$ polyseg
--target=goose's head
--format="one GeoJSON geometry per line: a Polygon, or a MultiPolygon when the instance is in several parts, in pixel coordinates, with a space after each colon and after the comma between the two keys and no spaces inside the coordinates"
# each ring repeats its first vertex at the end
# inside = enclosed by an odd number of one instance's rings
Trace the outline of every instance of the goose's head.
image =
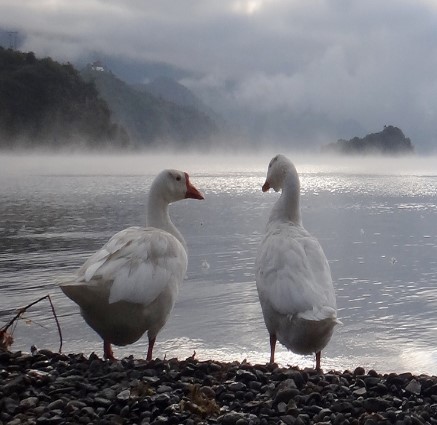
{"type": "Polygon", "coordinates": [[[262,191],[265,192],[272,188],[277,192],[284,187],[285,178],[287,174],[291,173],[296,176],[297,181],[298,183],[298,179],[297,172],[294,166],[291,161],[282,154],[278,154],[271,160],[269,164],[268,169],[266,180],[262,187],[262,191]]]}
{"type": "Polygon", "coordinates": [[[169,169],[161,172],[155,179],[152,185],[151,191],[157,190],[163,198],[169,203],[181,200],[187,198],[202,200],[204,198],[200,191],[191,184],[188,173],[177,170],[169,169]]]}

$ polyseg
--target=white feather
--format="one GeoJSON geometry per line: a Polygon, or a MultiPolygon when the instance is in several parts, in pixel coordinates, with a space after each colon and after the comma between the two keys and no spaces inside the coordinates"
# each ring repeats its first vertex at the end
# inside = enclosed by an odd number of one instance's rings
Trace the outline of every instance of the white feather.
{"type": "Polygon", "coordinates": [[[89,282],[94,276],[98,269],[105,263],[106,259],[107,258],[103,258],[103,259],[91,264],[87,267],[85,271],[84,278],[85,282],[89,282]]]}
{"type": "Polygon", "coordinates": [[[268,298],[275,310],[282,314],[294,314],[310,310],[317,306],[325,305],[335,309],[336,305],[329,266],[319,244],[303,227],[296,225],[279,223],[277,227],[267,233],[259,248],[257,259],[257,280],[259,289],[263,296],[268,298]]]}

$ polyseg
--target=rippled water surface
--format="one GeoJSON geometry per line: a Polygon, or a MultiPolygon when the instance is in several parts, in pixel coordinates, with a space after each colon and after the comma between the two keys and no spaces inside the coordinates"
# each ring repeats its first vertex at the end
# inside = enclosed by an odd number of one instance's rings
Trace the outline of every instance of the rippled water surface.
{"type": "MultiPolygon", "coordinates": [[[[4,156],[0,159],[0,325],[11,319],[18,308],[50,293],[61,324],[65,352],[103,353],[100,338],[83,322],[76,305],[64,296],[57,286],[57,279],[74,271],[115,232],[129,226],[144,224],[148,188],[155,173],[162,168],[177,167],[190,172],[193,183],[205,193],[205,201],[186,200],[170,206],[172,218],[185,237],[189,248],[189,269],[170,320],[158,337],[155,355],[184,358],[196,351],[198,358],[266,362],[269,356],[268,336],[263,320],[254,280],[254,258],[270,210],[279,194],[260,191],[270,155],[254,159],[242,157],[231,159],[204,156],[195,160],[165,155],[160,157],[84,158],[4,156]]],[[[338,326],[322,358],[323,368],[350,369],[360,365],[380,371],[410,371],[437,374],[437,173],[430,160],[424,163],[390,160],[387,167],[383,160],[351,165],[348,161],[332,163],[325,159],[318,164],[299,158],[294,161],[301,175],[302,193],[302,214],[305,227],[320,240],[330,263],[337,294],[339,315],[344,325],[338,326]]],[[[44,301],[30,309],[14,330],[14,349],[29,351],[31,344],[55,350],[59,347],[59,338],[49,305],[44,301]]],[[[278,346],[278,361],[283,364],[314,365],[313,357],[297,356],[278,346]]],[[[124,348],[115,348],[116,356],[145,356],[148,340],[144,337],[137,343],[124,348]]]]}

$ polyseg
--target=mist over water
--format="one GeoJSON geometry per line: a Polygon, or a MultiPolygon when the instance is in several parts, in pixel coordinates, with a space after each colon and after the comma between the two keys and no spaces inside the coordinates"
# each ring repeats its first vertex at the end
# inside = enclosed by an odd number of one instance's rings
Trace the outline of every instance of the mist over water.
{"type": "MultiPolygon", "coordinates": [[[[205,201],[182,201],[171,206],[171,217],[185,237],[189,250],[189,269],[171,318],[157,339],[155,355],[184,358],[195,351],[200,359],[243,360],[266,363],[269,355],[268,335],[264,324],[254,281],[254,258],[271,208],[279,195],[272,192],[263,194],[260,190],[271,158],[277,151],[259,153],[199,155],[194,152],[127,155],[40,155],[4,154],[0,156],[0,292],[0,323],[6,323],[18,308],[50,293],[61,322],[64,338],[64,352],[103,353],[100,339],[83,321],[76,306],[57,287],[57,279],[73,272],[115,232],[129,226],[144,224],[148,189],[155,174],[164,168],[177,168],[189,172],[193,183],[205,194],[205,201]]],[[[301,177],[303,224],[320,241],[330,262],[342,322],[322,356],[322,368],[347,369],[360,365],[380,371],[410,371],[437,374],[436,326],[437,286],[437,158],[416,156],[399,158],[369,157],[363,158],[315,156],[285,152],[295,164],[301,177]]],[[[14,348],[29,351],[31,344],[57,350],[58,336],[48,305],[40,303],[25,314],[31,321],[20,321],[14,333],[14,348]]],[[[314,365],[314,359],[295,355],[278,346],[278,361],[283,364],[314,365]]],[[[115,351],[116,356],[145,356],[147,337],[137,343],[115,351]]]]}
{"type": "Polygon", "coordinates": [[[396,157],[376,156],[355,157],[351,156],[338,156],[292,152],[278,148],[254,152],[250,150],[243,152],[239,151],[230,153],[216,152],[209,154],[202,154],[195,151],[179,152],[169,151],[162,153],[151,152],[147,153],[116,153],[112,154],[80,153],[63,154],[43,153],[30,154],[26,153],[0,153],[0,175],[33,174],[98,175],[153,175],[165,168],[183,168],[190,173],[266,172],[268,161],[277,153],[282,153],[286,155],[294,162],[300,173],[336,173],[359,174],[392,175],[435,175],[437,171],[437,156],[431,155],[421,156],[417,155],[396,157]]]}

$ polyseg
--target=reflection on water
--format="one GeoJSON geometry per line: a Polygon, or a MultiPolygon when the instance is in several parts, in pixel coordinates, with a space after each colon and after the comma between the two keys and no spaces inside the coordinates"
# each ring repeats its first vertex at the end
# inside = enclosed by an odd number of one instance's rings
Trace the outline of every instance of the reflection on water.
{"type": "MultiPolygon", "coordinates": [[[[318,237],[330,262],[337,292],[339,312],[343,325],[337,327],[332,340],[323,354],[323,368],[352,369],[359,365],[383,372],[409,370],[437,374],[437,362],[435,313],[437,305],[437,242],[436,217],[437,173],[394,173],[387,175],[351,174],[344,169],[303,165],[296,162],[302,181],[302,211],[305,227],[318,237]]],[[[111,235],[125,227],[144,224],[146,195],[155,171],[153,167],[141,170],[137,161],[129,174],[94,158],[88,165],[88,173],[66,166],[62,169],[28,163],[27,173],[5,173],[1,175],[0,234],[0,321],[5,322],[11,318],[15,309],[50,293],[59,316],[64,335],[64,350],[102,353],[101,340],[84,324],[76,306],[56,287],[56,280],[75,271],[90,254],[101,246],[111,235]]],[[[263,194],[260,190],[268,160],[252,161],[252,168],[240,159],[220,168],[220,163],[208,173],[205,159],[193,165],[192,181],[207,195],[202,203],[182,202],[171,206],[171,215],[188,242],[190,262],[187,277],[170,320],[158,338],[155,355],[184,358],[196,351],[198,357],[267,362],[269,355],[268,335],[264,325],[254,280],[254,258],[271,207],[279,195],[274,193],[263,194]]],[[[34,306],[15,330],[15,348],[29,351],[31,344],[56,350],[58,343],[58,335],[48,306],[43,302],[34,306]]],[[[278,346],[278,360],[284,364],[313,365],[313,358],[297,356],[278,346]]],[[[147,343],[145,337],[136,344],[115,350],[117,356],[134,355],[144,358],[147,343]]]]}

